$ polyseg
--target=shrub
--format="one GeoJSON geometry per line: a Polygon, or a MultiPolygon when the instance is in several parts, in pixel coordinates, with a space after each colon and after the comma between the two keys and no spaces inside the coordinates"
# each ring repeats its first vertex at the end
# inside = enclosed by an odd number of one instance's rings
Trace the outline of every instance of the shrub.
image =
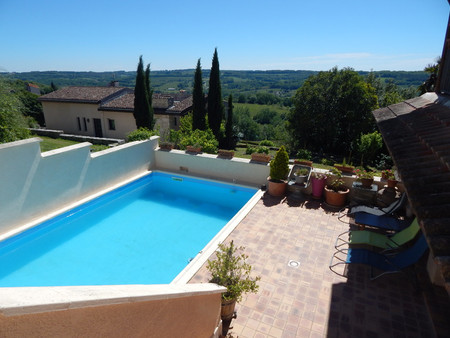
{"type": "Polygon", "coordinates": [[[256,148],[256,152],[259,153],[263,153],[268,154],[269,152],[269,148],[268,148],[264,146],[260,146],[256,148]]]}
{"type": "Polygon", "coordinates": [[[312,156],[312,152],[306,149],[299,149],[296,154],[296,158],[302,159],[305,160],[311,160],[312,156]]]}
{"type": "Polygon", "coordinates": [[[274,145],[274,143],[272,141],[268,140],[263,140],[258,144],[261,146],[273,147],[274,145]]]}
{"type": "Polygon", "coordinates": [[[146,140],[150,138],[150,137],[158,134],[157,131],[147,129],[147,128],[142,127],[140,128],[135,130],[131,132],[127,135],[127,142],[139,141],[140,140],[146,140]]]}
{"type": "Polygon", "coordinates": [[[270,166],[270,176],[271,180],[276,181],[281,181],[285,180],[289,172],[289,157],[287,152],[284,146],[281,146],[280,148],[275,155],[274,159],[271,161],[270,166]]]}
{"type": "Polygon", "coordinates": [[[226,287],[227,291],[221,295],[223,300],[231,300],[235,299],[238,303],[242,299],[242,295],[249,292],[256,293],[258,289],[257,281],[261,280],[259,276],[253,278],[250,276],[252,268],[245,260],[249,257],[243,253],[239,254],[238,251],[244,250],[244,247],[235,248],[233,241],[228,245],[219,244],[219,249],[216,253],[216,260],[208,260],[207,267],[208,270],[211,274],[210,282],[226,287]]]}
{"type": "Polygon", "coordinates": [[[358,145],[358,150],[361,156],[361,165],[364,161],[368,164],[373,164],[376,159],[381,152],[383,146],[383,142],[381,134],[379,132],[375,131],[376,132],[361,135],[358,145]]]}
{"type": "Polygon", "coordinates": [[[185,149],[189,145],[197,145],[202,147],[202,151],[208,153],[212,154],[217,152],[218,146],[218,142],[210,129],[206,130],[202,130],[196,129],[190,133],[181,135],[180,144],[180,148],[185,149]]]}
{"type": "Polygon", "coordinates": [[[249,155],[256,152],[257,150],[257,148],[255,147],[250,146],[250,148],[247,144],[246,153],[248,155],[249,155]]]}

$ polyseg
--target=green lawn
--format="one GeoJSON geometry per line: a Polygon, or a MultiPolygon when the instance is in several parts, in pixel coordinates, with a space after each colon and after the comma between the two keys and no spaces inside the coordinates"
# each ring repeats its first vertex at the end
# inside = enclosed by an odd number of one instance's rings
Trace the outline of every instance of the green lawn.
{"type": "MultiPolygon", "coordinates": [[[[76,144],[81,142],[79,142],[62,139],[57,139],[49,137],[41,136],[36,136],[42,139],[42,141],[40,144],[41,152],[44,152],[76,144]]],[[[100,145],[92,145],[91,148],[93,152],[98,151],[109,148],[107,147],[109,146],[100,145]]]]}

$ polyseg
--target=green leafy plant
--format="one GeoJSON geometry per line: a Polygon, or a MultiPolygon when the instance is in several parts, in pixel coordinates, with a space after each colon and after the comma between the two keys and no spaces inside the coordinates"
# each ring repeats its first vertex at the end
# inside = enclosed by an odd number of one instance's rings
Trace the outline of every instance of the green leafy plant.
{"type": "Polygon", "coordinates": [[[308,169],[304,168],[299,168],[301,169],[297,169],[295,172],[295,175],[300,176],[304,176],[308,175],[309,171],[308,169]]]}
{"type": "Polygon", "coordinates": [[[258,144],[261,146],[273,147],[274,145],[274,143],[272,141],[268,140],[263,140],[258,144]]]}
{"type": "Polygon", "coordinates": [[[269,152],[269,148],[265,146],[260,146],[256,148],[256,152],[259,153],[263,153],[268,154],[269,152]]]}
{"type": "Polygon", "coordinates": [[[248,155],[249,155],[256,152],[257,150],[257,148],[256,147],[248,146],[247,144],[246,153],[248,155]]]}
{"type": "Polygon", "coordinates": [[[312,156],[312,152],[306,149],[299,149],[296,154],[296,157],[300,159],[307,160],[311,160],[312,156]]]}
{"type": "Polygon", "coordinates": [[[342,173],[339,169],[335,168],[334,168],[329,171],[333,178],[330,184],[327,185],[328,188],[331,189],[336,192],[346,190],[344,181],[342,179],[342,173]]]}
{"type": "Polygon", "coordinates": [[[189,145],[197,146],[201,146],[204,152],[213,154],[217,152],[218,146],[218,142],[210,129],[204,130],[197,129],[187,134],[182,134],[180,140],[179,145],[180,143],[180,148],[185,149],[189,145]]]}
{"type": "Polygon", "coordinates": [[[127,135],[127,141],[130,142],[142,140],[146,140],[150,138],[150,137],[158,134],[157,131],[151,130],[150,130],[147,128],[142,127],[140,128],[135,130],[131,132],[127,135]]]}
{"type": "Polygon", "coordinates": [[[236,247],[232,240],[229,245],[219,244],[219,249],[216,253],[216,259],[212,260],[208,260],[207,269],[211,274],[210,282],[226,287],[227,291],[222,294],[222,300],[231,300],[236,299],[237,302],[241,301],[243,294],[250,292],[255,293],[257,292],[259,287],[256,283],[260,280],[260,276],[251,277],[251,273],[252,269],[251,265],[246,262],[248,256],[243,253],[244,247],[236,247]]]}
{"type": "Polygon", "coordinates": [[[270,177],[272,181],[279,182],[285,180],[288,174],[289,170],[289,157],[287,152],[284,146],[281,146],[275,155],[274,159],[270,163],[270,177]]]}

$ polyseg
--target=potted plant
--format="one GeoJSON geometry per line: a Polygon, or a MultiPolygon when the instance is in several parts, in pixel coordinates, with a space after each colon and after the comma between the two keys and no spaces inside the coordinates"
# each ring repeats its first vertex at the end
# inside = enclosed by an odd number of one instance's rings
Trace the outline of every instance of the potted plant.
{"type": "Polygon", "coordinates": [[[395,175],[393,170],[392,169],[382,170],[382,178],[386,180],[387,180],[387,184],[388,188],[395,188],[398,182],[395,178],[395,175]]]}
{"type": "Polygon", "coordinates": [[[371,188],[373,181],[374,181],[373,176],[374,178],[374,172],[365,170],[357,169],[354,172],[357,178],[357,180],[359,180],[364,188],[371,188]]]}
{"type": "Polygon", "coordinates": [[[346,163],[346,158],[344,158],[342,162],[343,163],[338,163],[334,164],[334,167],[342,172],[347,173],[353,173],[353,172],[355,168],[353,165],[350,165],[346,163]]]}
{"type": "Polygon", "coordinates": [[[202,150],[202,146],[196,143],[197,144],[191,145],[186,146],[186,152],[196,153],[200,153],[202,150]]]}
{"type": "Polygon", "coordinates": [[[234,157],[234,151],[232,150],[219,149],[218,152],[218,157],[223,158],[230,159],[234,157]]]}
{"type": "Polygon", "coordinates": [[[294,173],[295,178],[295,182],[298,184],[303,184],[306,180],[309,173],[309,170],[305,168],[298,168],[294,173]]]}
{"type": "Polygon", "coordinates": [[[331,182],[325,186],[324,191],[325,189],[325,199],[326,203],[332,206],[341,207],[345,206],[347,196],[349,192],[349,189],[345,187],[344,182],[342,179],[342,172],[336,168],[333,168],[330,172],[331,175],[333,175],[331,182]]]}
{"type": "Polygon", "coordinates": [[[235,247],[232,240],[229,245],[223,244],[219,244],[219,249],[216,253],[216,258],[213,260],[208,260],[207,269],[211,274],[210,282],[226,287],[227,291],[222,294],[222,302],[221,315],[222,321],[227,322],[228,325],[224,325],[222,335],[226,336],[230,322],[234,315],[234,311],[236,303],[241,301],[243,294],[250,292],[256,293],[259,287],[256,283],[260,280],[260,276],[251,277],[252,267],[245,260],[249,257],[243,253],[244,247],[235,247]]]}
{"type": "Polygon", "coordinates": [[[174,144],[171,142],[163,141],[159,143],[159,146],[161,150],[164,150],[169,151],[173,149],[174,148],[174,144]]]}
{"type": "Polygon", "coordinates": [[[270,176],[268,179],[268,190],[270,195],[275,196],[284,196],[286,189],[286,179],[289,172],[289,157],[284,146],[281,146],[275,155],[274,159],[270,163],[270,176]]]}
{"type": "Polygon", "coordinates": [[[326,182],[327,176],[323,173],[317,172],[315,171],[311,173],[312,196],[315,199],[320,199],[322,196],[323,192],[326,182]]]}
{"type": "Polygon", "coordinates": [[[259,146],[259,147],[255,149],[253,147],[254,152],[251,153],[251,160],[254,161],[258,162],[269,163],[271,159],[270,155],[269,154],[269,148],[265,146],[259,146]]]}

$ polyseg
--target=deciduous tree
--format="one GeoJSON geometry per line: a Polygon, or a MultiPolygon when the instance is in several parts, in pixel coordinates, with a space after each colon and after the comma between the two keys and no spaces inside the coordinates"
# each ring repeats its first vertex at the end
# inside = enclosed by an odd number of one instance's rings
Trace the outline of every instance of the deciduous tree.
{"type": "Polygon", "coordinates": [[[356,146],[359,136],[375,130],[375,123],[371,112],[378,107],[375,89],[365,81],[358,73],[351,69],[338,70],[335,66],[331,71],[321,72],[308,78],[303,85],[297,91],[293,99],[294,107],[289,116],[289,125],[294,149],[299,148],[343,154],[350,152],[352,148],[356,146]]]}

